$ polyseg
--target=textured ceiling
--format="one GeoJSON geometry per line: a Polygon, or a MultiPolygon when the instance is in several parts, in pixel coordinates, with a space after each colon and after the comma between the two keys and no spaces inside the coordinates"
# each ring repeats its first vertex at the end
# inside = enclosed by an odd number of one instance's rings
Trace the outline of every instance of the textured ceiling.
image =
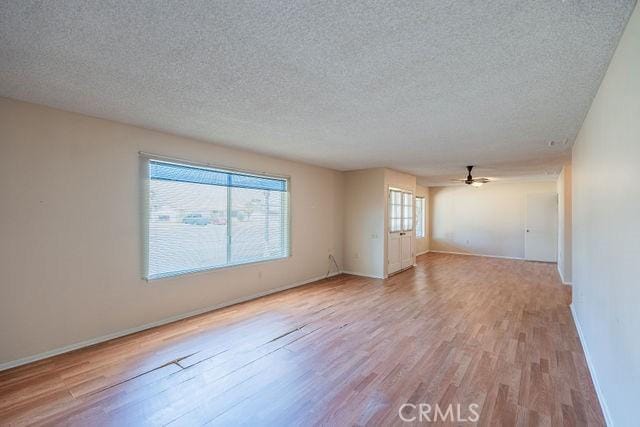
{"type": "Polygon", "coordinates": [[[160,2],[155,0],[46,2],[23,0],[0,2],[0,95],[264,153],[343,170],[383,166],[414,173],[428,183],[464,176],[465,164],[478,164],[478,174],[500,177],[554,175],[568,153],[635,2],[630,0],[469,1],[237,1],[160,2]],[[569,141],[549,148],[548,140],[569,141]]]}

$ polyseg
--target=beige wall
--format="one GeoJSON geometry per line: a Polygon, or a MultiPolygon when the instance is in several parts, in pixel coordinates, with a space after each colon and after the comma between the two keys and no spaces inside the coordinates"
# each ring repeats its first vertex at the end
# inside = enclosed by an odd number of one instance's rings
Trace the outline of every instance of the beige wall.
{"type": "Polygon", "coordinates": [[[416,255],[424,253],[429,251],[430,246],[429,242],[430,216],[429,214],[430,212],[429,188],[418,185],[416,185],[416,197],[424,197],[425,201],[425,238],[416,238],[416,255]]]}
{"type": "MultiPolygon", "coordinates": [[[[362,170],[345,172],[345,181],[344,258],[344,271],[349,273],[372,277],[382,278],[387,276],[388,202],[388,189],[392,187],[410,191],[415,195],[416,191],[416,177],[412,175],[385,168],[374,168],[362,170]]],[[[414,239],[414,249],[416,243],[414,239]]]]}
{"type": "Polygon", "coordinates": [[[640,8],[636,6],[573,147],[573,306],[595,382],[610,425],[623,426],[638,425],[638,398],[640,392],[640,187],[637,182],[640,158],[640,8]]]}
{"type": "Polygon", "coordinates": [[[519,258],[524,258],[524,235],[526,208],[526,195],[530,193],[556,192],[556,183],[552,182],[490,183],[478,188],[467,186],[430,187],[430,230],[431,234],[430,247],[431,251],[444,251],[519,258]]]}
{"type": "Polygon", "coordinates": [[[571,163],[566,163],[563,168],[557,182],[558,202],[558,270],[564,283],[567,284],[571,283],[572,253],[572,217],[571,174],[571,163]]]}
{"type": "Polygon", "coordinates": [[[410,191],[415,195],[416,183],[416,177],[412,175],[386,168],[385,169],[385,189],[391,187],[400,189],[410,191]]]}
{"type": "Polygon", "coordinates": [[[385,231],[385,209],[386,203],[384,191],[385,175],[385,169],[381,168],[345,172],[344,219],[344,271],[354,274],[373,277],[384,277],[385,231]]]}
{"type": "Polygon", "coordinates": [[[342,264],[343,175],[335,171],[235,150],[134,127],[34,105],[0,98],[0,196],[2,203],[0,222],[0,272],[0,364],[180,315],[196,310],[324,276],[327,270],[329,252],[342,264]],[[141,261],[140,196],[138,170],[138,151],[249,170],[291,176],[292,256],[287,259],[150,282],[141,281],[141,261]]]}

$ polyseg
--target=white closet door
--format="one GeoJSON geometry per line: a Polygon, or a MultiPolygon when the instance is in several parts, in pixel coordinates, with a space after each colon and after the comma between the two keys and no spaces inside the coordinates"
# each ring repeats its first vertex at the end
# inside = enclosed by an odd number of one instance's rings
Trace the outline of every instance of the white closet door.
{"type": "Polygon", "coordinates": [[[527,195],[526,202],[525,250],[525,259],[534,261],[557,262],[558,204],[556,193],[534,193],[527,195]]]}

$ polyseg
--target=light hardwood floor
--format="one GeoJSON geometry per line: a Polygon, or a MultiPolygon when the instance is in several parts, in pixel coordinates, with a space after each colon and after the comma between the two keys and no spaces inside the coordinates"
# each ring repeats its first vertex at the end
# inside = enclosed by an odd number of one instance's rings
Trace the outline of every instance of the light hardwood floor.
{"type": "MultiPolygon", "coordinates": [[[[418,258],[417,267],[383,280],[344,275],[184,320],[0,373],[0,424],[149,425],[377,425],[404,424],[397,413],[401,404],[461,405],[463,417],[472,417],[467,405],[476,403],[480,414],[479,425],[604,425],[603,419],[568,306],[571,291],[560,283],[554,264],[429,253],[418,258]]],[[[408,406],[402,416],[412,418],[419,413],[408,406]]]]}

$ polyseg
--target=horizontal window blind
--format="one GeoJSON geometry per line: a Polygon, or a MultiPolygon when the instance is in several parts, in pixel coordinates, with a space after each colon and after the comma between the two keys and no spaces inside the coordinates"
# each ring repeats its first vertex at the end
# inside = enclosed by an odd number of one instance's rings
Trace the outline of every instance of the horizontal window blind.
{"type": "Polygon", "coordinates": [[[151,159],[146,159],[148,184],[144,193],[147,219],[145,254],[146,266],[145,278],[153,279],[222,267],[287,257],[289,253],[289,229],[288,180],[284,178],[261,176],[151,159]]]}

